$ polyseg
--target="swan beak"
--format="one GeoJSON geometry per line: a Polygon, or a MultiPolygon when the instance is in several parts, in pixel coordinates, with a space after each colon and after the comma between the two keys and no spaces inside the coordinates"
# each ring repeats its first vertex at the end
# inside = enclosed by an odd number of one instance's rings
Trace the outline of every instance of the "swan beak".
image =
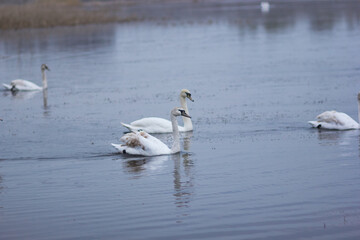
{"type": "Polygon", "coordinates": [[[191,118],[191,116],[190,116],[184,111],[185,112],[181,112],[181,116],[188,117],[186,118],[191,118]]]}
{"type": "Polygon", "coordinates": [[[194,101],[191,96],[187,96],[190,101],[194,102],[194,101]]]}

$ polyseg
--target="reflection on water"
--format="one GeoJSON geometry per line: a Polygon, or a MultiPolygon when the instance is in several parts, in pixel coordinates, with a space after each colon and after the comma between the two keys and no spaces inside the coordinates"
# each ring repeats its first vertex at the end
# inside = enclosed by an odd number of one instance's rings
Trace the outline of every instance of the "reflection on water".
{"type": "Polygon", "coordinates": [[[191,146],[191,139],[193,136],[193,131],[189,131],[191,132],[187,132],[181,133],[181,134],[183,138],[183,146],[184,150],[189,151],[191,146]]]}
{"type": "Polygon", "coordinates": [[[174,192],[175,201],[175,205],[179,208],[185,207],[186,208],[190,207],[191,196],[193,195],[194,191],[194,179],[195,177],[192,170],[194,166],[193,162],[191,159],[191,155],[187,153],[174,156],[173,160],[174,162],[174,169],[173,173],[174,181],[174,186],[175,194],[174,192]]]}
{"type": "Polygon", "coordinates": [[[192,24],[196,23],[211,24],[215,22],[226,21],[239,26],[242,31],[254,31],[260,28],[264,29],[268,32],[276,32],[280,30],[284,30],[295,25],[296,21],[300,18],[309,19],[310,29],[316,31],[333,30],[340,18],[345,20],[349,27],[353,27],[360,24],[359,16],[360,8],[358,1],[314,1],[270,2],[270,8],[263,11],[258,1],[253,2],[249,1],[227,2],[215,2],[201,2],[194,4],[153,4],[145,10],[138,6],[130,6],[124,7],[129,14],[140,14],[143,18],[157,22],[161,24],[167,24],[173,20],[192,24]],[[175,12],[170,10],[176,9],[175,12]],[[202,10],[206,7],[206,11],[202,10]]]}
{"type": "Polygon", "coordinates": [[[162,169],[165,162],[169,160],[170,159],[172,155],[162,155],[164,156],[143,157],[137,157],[125,156],[120,159],[119,160],[123,161],[123,165],[126,172],[134,174],[139,174],[136,176],[142,176],[148,172],[146,171],[158,171],[162,169]]]}
{"type": "MultiPolygon", "coordinates": [[[[194,180],[195,178],[193,170],[194,164],[192,157],[190,153],[185,153],[181,152],[177,154],[149,157],[124,157],[119,160],[123,161],[123,166],[127,173],[133,174],[135,179],[146,175],[150,172],[158,171],[164,168],[164,164],[169,161],[174,163],[173,174],[174,191],[173,195],[175,199],[174,198],[174,203],[177,208],[189,208],[192,196],[194,192],[194,180]]],[[[191,139],[194,134],[191,132],[187,132],[183,134],[182,132],[184,149],[186,150],[190,150],[191,139]]],[[[179,223],[183,221],[182,218],[190,214],[186,212],[182,212],[177,214],[177,222],[179,223]]]]}
{"type": "MultiPolygon", "coordinates": [[[[67,52],[72,50],[79,51],[89,50],[106,45],[112,45],[114,42],[115,28],[111,25],[105,25],[100,27],[92,25],[88,26],[70,27],[59,27],[55,29],[26,29],[19,31],[3,31],[0,37],[0,57],[6,57],[8,53],[12,56],[15,51],[18,55],[28,53],[32,55],[39,52],[53,51],[55,46],[58,50],[67,52]]],[[[60,56],[53,56],[56,58],[60,56]]]]}
{"type": "Polygon", "coordinates": [[[318,138],[320,146],[335,146],[333,147],[339,146],[341,150],[341,156],[345,157],[349,157],[357,156],[360,160],[360,137],[359,130],[348,130],[344,131],[330,130],[318,130],[317,135],[318,133],[318,138]],[[355,151],[353,150],[355,146],[359,150],[355,151]],[[358,145],[357,145],[353,143],[358,142],[358,145]]]}
{"type": "Polygon", "coordinates": [[[336,131],[338,130],[319,130],[317,131],[319,142],[320,144],[329,146],[330,145],[339,145],[341,146],[348,145],[354,142],[354,138],[358,138],[359,134],[359,130],[336,131]]]}
{"type": "Polygon", "coordinates": [[[10,96],[10,95],[14,98],[12,99],[23,100],[27,100],[31,99],[40,92],[38,91],[3,91],[3,96],[10,96]]]}
{"type": "Polygon", "coordinates": [[[43,103],[44,109],[47,109],[48,107],[48,89],[43,89],[43,103]]]}

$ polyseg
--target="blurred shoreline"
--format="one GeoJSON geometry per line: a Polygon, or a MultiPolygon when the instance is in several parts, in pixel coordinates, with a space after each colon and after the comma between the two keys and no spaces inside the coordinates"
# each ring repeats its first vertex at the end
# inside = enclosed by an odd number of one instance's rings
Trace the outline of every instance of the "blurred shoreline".
{"type": "MultiPolygon", "coordinates": [[[[0,30],[13,30],[29,28],[44,28],[62,26],[69,26],[118,22],[153,21],[158,21],[165,22],[175,20],[186,20],[190,22],[194,19],[208,21],[212,21],[220,15],[226,15],[233,10],[242,11],[242,20],[252,11],[260,12],[260,1],[248,0],[242,0],[238,1],[234,0],[168,0],[110,0],[106,1],[80,0],[0,0],[0,30]]],[[[290,1],[276,0],[270,1],[270,13],[274,9],[286,6],[292,11],[300,9],[327,8],[325,7],[347,4],[349,8],[353,8],[357,11],[360,7],[360,1],[356,0],[333,1],[331,0],[318,0],[314,1],[306,0],[294,0],[290,1]]]]}

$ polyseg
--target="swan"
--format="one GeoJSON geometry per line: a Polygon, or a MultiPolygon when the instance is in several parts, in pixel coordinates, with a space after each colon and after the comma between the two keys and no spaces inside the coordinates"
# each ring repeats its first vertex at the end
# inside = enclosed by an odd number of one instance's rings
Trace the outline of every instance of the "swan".
{"type": "MultiPolygon", "coordinates": [[[[360,127],[359,123],[357,122],[348,115],[344,113],[335,111],[326,111],[317,116],[317,121],[311,121],[307,122],[313,127],[316,128],[336,130],[342,130],[359,129],[360,127]]],[[[358,94],[358,116],[360,122],[360,91],[358,94]]]]}
{"type": "Polygon", "coordinates": [[[173,137],[174,141],[171,150],[168,146],[158,139],[152,136],[146,132],[141,130],[134,132],[128,133],[123,136],[119,139],[125,143],[123,144],[112,144],[120,153],[133,155],[152,156],[172,154],[180,152],[180,148],[179,131],[176,116],[182,116],[187,118],[191,118],[184,109],[176,107],[172,110],[170,115],[173,131],[173,137]]]}
{"type": "Polygon", "coordinates": [[[262,2],[260,3],[261,11],[265,13],[269,12],[270,8],[270,6],[269,2],[262,2]]]}
{"type": "MultiPolygon", "coordinates": [[[[144,118],[131,122],[130,124],[126,124],[121,122],[122,125],[132,131],[142,130],[148,133],[169,133],[173,131],[172,128],[172,124],[169,120],[161,118],[155,117],[146,117],[148,118],[144,118]]],[[[180,99],[181,107],[185,110],[188,115],[189,113],[186,100],[187,97],[190,101],[194,102],[194,100],[192,99],[190,91],[186,89],[182,89],[180,93],[180,99]]],[[[183,117],[184,126],[179,126],[179,131],[182,132],[192,131],[193,127],[191,119],[186,117],[183,117]]]]}
{"type": "Polygon", "coordinates": [[[36,84],[26,80],[18,79],[11,81],[10,85],[8,84],[3,84],[3,85],[7,91],[8,90],[15,92],[16,91],[35,91],[45,89],[47,89],[47,80],[45,72],[45,70],[51,71],[50,70],[46,64],[42,64],[41,67],[42,76],[42,80],[43,86],[41,87],[37,85],[36,84]]]}

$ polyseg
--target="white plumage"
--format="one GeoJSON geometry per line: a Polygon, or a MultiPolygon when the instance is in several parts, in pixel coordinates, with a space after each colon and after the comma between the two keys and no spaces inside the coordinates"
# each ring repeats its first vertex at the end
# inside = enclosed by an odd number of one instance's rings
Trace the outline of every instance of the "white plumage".
{"type": "Polygon", "coordinates": [[[6,90],[10,90],[25,91],[29,91],[42,90],[42,87],[39,86],[29,81],[20,79],[16,79],[16,80],[11,81],[10,85],[6,84],[3,84],[6,90]]]}
{"type": "Polygon", "coordinates": [[[46,64],[42,64],[41,67],[42,75],[42,79],[43,87],[41,87],[34,83],[26,80],[20,79],[13,80],[10,84],[3,84],[3,85],[6,90],[17,91],[35,91],[45,89],[47,89],[47,81],[46,77],[45,70],[50,70],[47,66],[46,64]]]}
{"type": "MultiPolygon", "coordinates": [[[[122,123],[121,124],[125,127],[129,129],[131,131],[135,131],[142,130],[148,133],[169,133],[173,131],[171,121],[170,121],[166,119],[155,117],[146,117],[148,118],[144,118],[131,122],[130,124],[122,123]]],[[[187,98],[193,102],[194,100],[192,99],[190,91],[186,89],[182,89],[180,93],[180,100],[181,106],[185,111],[188,115],[189,114],[188,107],[187,108],[186,98],[187,98]]],[[[178,126],[180,132],[192,131],[193,127],[192,122],[190,118],[183,117],[184,126],[178,126]]]]}
{"type": "Polygon", "coordinates": [[[171,112],[171,121],[172,125],[174,141],[171,149],[165,144],[158,139],[154,137],[142,130],[136,132],[126,133],[120,140],[125,144],[111,144],[120,151],[120,153],[133,155],[152,156],[170,154],[176,153],[180,151],[179,132],[176,117],[179,116],[190,118],[190,116],[186,113],[184,109],[180,108],[174,108],[171,112]]]}
{"type": "Polygon", "coordinates": [[[262,2],[260,3],[261,11],[265,13],[269,12],[270,8],[270,6],[269,2],[262,2]]]}
{"type": "MultiPolygon", "coordinates": [[[[310,121],[308,122],[312,127],[317,128],[335,130],[342,130],[359,129],[360,127],[359,123],[357,122],[352,118],[348,115],[344,113],[335,111],[326,111],[317,116],[317,120],[315,121],[310,121]]],[[[359,120],[360,118],[360,92],[358,95],[358,110],[359,120]]]]}

